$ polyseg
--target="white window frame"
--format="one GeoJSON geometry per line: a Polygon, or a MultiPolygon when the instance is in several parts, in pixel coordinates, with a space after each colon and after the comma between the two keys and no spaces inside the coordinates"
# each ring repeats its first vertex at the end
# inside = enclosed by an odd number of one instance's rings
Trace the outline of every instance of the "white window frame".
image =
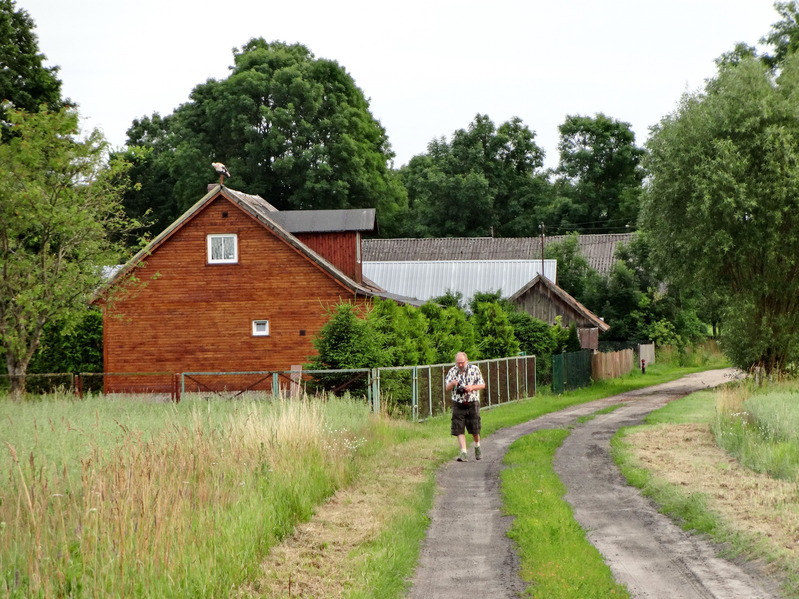
{"type": "Polygon", "coordinates": [[[207,260],[209,264],[225,264],[238,263],[238,238],[237,234],[207,234],[207,260]],[[213,258],[213,251],[214,241],[222,239],[223,252],[225,248],[225,240],[232,239],[232,257],[213,258]]]}
{"type": "Polygon", "coordinates": [[[270,336],[270,327],[269,320],[265,319],[252,320],[252,336],[270,336]],[[265,330],[258,330],[258,325],[265,325],[265,330]]]}

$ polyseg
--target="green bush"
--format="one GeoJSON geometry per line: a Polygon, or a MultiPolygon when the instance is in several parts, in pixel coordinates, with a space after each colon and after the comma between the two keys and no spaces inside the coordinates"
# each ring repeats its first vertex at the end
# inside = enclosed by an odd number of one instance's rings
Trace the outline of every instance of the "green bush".
{"type": "Polygon", "coordinates": [[[510,322],[507,312],[497,303],[480,302],[476,307],[473,317],[476,331],[479,339],[478,344],[480,357],[484,359],[500,358],[519,354],[520,345],[515,335],[514,329],[510,322]]]}
{"type": "Polygon", "coordinates": [[[45,327],[39,347],[32,359],[28,369],[28,373],[66,373],[103,372],[103,342],[102,315],[100,311],[92,308],[87,310],[81,319],[69,328],[62,328],[61,323],[50,323],[45,327]]]}

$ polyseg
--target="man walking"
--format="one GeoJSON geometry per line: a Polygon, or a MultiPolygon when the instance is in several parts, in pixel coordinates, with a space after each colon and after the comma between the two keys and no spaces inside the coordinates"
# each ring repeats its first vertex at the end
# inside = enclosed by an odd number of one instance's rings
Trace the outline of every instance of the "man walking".
{"type": "Polygon", "coordinates": [[[455,365],[448,372],[445,379],[446,390],[451,391],[452,407],[451,434],[457,437],[460,451],[457,461],[464,462],[468,461],[465,431],[473,436],[475,453],[475,459],[480,460],[482,456],[480,441],[481,422],[479,402],[479,391],[485,388],[485,384],[480,369],[475,365],[469,363],[466,353],[460,351],[455,358],[455,365]]]}

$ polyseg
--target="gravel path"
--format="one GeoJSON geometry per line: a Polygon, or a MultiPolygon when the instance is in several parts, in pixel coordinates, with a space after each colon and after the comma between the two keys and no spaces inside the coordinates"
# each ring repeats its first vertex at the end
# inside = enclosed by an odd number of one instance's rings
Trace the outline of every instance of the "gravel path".
{"type": "Polygon", "coordinates": [[[637,424],[651,411],[689,393],[721,384],[732,378],[732,370],[719,370],[690,375],[677,381],[569,408],[495,433],[483,440],[483,461],[451,462],[439,470],[439,493],[430,516],[432,520],[408,597],[415,599],[447,599],[471,595],[495,599],[519,597],[526,587],[518,576],[518,560],[511,540],[506,535],[512,519],[503,515],[499,487],[503,456],[513,441],[538,430],[572,426],[580,416],[591,414],[604,407],[623,403],[622,407],[577,426],[556,454],[555,469],[567,488],[566,500],[572,505],[576,518],[603,556],[619,582],[624,583],[635,598],[665,598],[770,599],[778,597],[775,584],[761,579],[732,562],[716,557],[716,550],[709,542],[681,530],[624,481],[611,459],[609,441],[620,427],[637,424]]]}

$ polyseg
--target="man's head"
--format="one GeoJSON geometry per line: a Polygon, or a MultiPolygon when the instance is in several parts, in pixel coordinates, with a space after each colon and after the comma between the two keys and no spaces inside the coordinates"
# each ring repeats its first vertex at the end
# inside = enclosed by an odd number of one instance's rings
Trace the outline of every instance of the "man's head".
{"type": "Polygon", "coordinates": [[[465,352],[460,352],[456,354],[455,361],[457,367],[461,371],[465,369],[468,362],[468,358],[465,352]]]}

